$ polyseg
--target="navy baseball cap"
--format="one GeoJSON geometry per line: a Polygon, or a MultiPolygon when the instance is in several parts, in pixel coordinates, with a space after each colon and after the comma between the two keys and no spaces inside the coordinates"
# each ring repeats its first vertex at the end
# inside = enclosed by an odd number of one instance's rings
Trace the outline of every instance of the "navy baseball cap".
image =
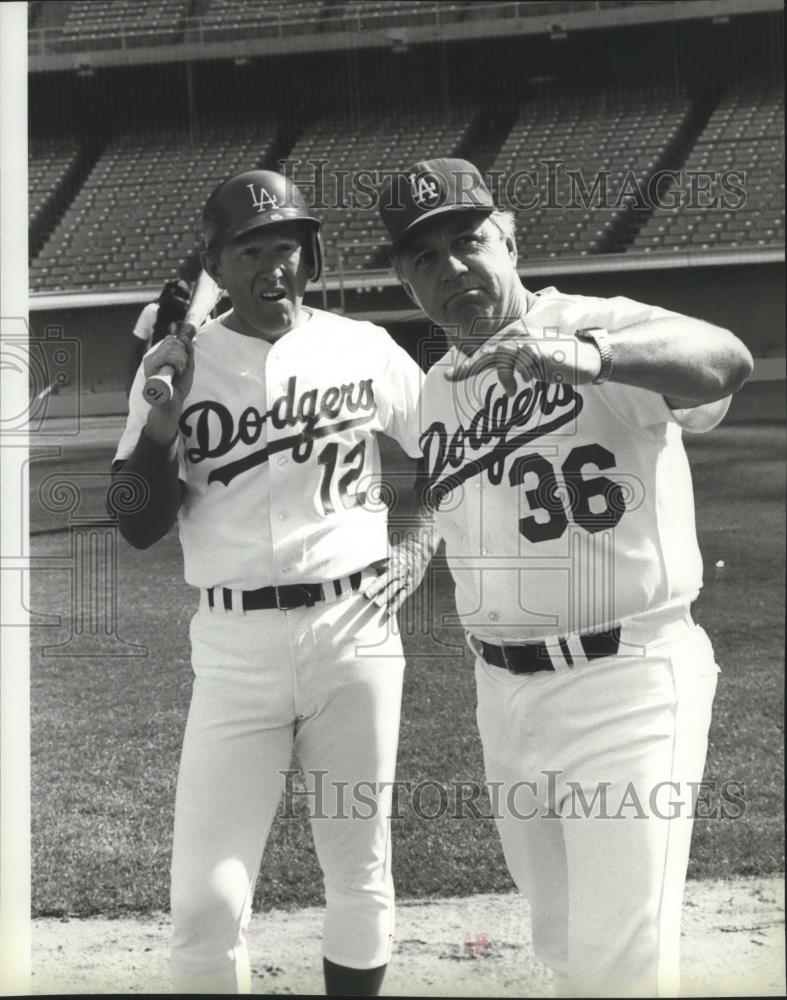
{"type": "Polygon", "coordinates": [[[420,161],[404,172],[396,174],[383,185],[380,195],[379,209],[381,218],[392,239],[391,254],[396,254],[406,239],[422,224],[440,215],[460,211],[473,211],[490,214],[496,209],[493,199],[477,167],[464,159],[439,158],[420,161]]]}

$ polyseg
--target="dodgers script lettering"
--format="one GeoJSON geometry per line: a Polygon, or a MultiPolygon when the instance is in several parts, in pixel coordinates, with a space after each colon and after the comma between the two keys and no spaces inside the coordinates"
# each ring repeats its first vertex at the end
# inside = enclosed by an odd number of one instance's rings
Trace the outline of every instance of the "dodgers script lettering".
{"type": "Polygon", "coordinates": [[[186,440],[194,443],[184,451],[188,462],[198,464],[208,459],[222,458],[240,445],[254,445],[260,438],[267,423],[277,431],[287,428],[296,429],[294,434],[275,439],[259,450],[211,470],[208,483],[220,482],[226,485],[239,474],[267,462],[271,454],[291,450],[294,461],[305,462],[311,456],[315,440],[370,422],[376,413],[372,378],[326,388],[321,395],[317,389],[308,389],[298,393],[295,375],[289,379],[285,393],[274,401],[269,410],[263,413],[253,406],[248,407],[236,418],[226,405],[215,400],[203,400],[189,406],[180,417],[180,429],[186,440]]]}
{"type": "Polygon", "coordinates": [[[537,438],[553,432],[576,418],[584,404],[581,396],[571,385],[536,382],[530,384],[511,400],[494,384],[488,388],[481,408],[475,413],[466,427],[460,424],[450,436],[444,422],[434,421],[419,439],[429,474],[427,489],[430,502],[437,507],[453,489],[474,476],[486,473],[490,483],[496,485],[502,481],[506,459],[516,451],[537,438]],[[482,450],[478,458],[471,457],[482,450]]]}

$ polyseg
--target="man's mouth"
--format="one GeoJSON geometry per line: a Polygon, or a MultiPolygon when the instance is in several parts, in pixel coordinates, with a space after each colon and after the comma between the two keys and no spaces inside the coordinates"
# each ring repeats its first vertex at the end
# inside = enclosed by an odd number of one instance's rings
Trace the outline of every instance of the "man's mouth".
{"type": "Polygon", "coordinates": [[[475,287],[466,288],[459,290],[449,295],[445,302],[446,306],[455,300],[469,293],[476,293],[481,291],[479,288],[474,286],[475,287]]]}
{"type": "Polygon", "coordinates": [[[264,301],[269,302],[275,302],[280,301],[286,297],[286,291],[282,289],[278,289],[276,290],[270,290],[261,292],[259,297],[264,301]]]}

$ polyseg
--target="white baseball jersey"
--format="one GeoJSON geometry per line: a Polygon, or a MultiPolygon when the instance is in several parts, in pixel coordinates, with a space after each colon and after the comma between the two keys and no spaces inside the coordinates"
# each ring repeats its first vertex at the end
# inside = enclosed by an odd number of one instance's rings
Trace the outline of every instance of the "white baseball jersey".
{"type": "MultiPolygon", "coordinates": [[[[454,384],[443,377],[458,355],[454,348],[430,370],[424,387],[420,439],[430,479],[439,502],[436,519],[456,588],[457,610],[464,626],[475,635],[493,642],[526,642],[608,627],[637,614],[692,602],[702,584],[702,568],[695,530],[691,476],[682,441],[682,430],[707,431],[724,418],[730,399],[674,412],[659,394],[613,382],[578,387],[518,380],[518,394],[508,399],[493,370],[454,384]]],[[[561,346],[561,337],[579,328],[595,326],[611,330],[672,314],[622,297],[607,299],[565,295],[550,287],[538,293],[524,320],[530,333],[561,346]]],[[[562,339],[568,351],[574,341],[562,339]]]]}
{"type": "MultiPolygon", "coordinates": [[[[308,308],[306,321],[272,344],[228,329],[219,318],[201,327],[194,339],[195,377],[180,418],[179,463],[186,490],[178,517],[186,581],[193,586],[247,589],[292,583],[319,583],[350,574],[388,554],[387,509],[374,488],[381,470],[376,433],[390,434],[411,456],[419,455],[417,409],[423,374],[417,363],[380,327],[308,308]]],[[[129,458],[147,418],[149,405],[142,396],[144,377],[141,367],[130,395],[130,414],[115,459],[129,458]]]]}

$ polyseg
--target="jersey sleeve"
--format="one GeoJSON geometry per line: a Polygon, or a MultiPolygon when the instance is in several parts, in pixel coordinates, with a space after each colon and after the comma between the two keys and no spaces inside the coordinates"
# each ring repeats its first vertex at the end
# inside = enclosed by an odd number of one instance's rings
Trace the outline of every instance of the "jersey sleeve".
{"type": "Polygon", "coordinates": [[[142,430],[146,423],[150,406],[144,399],[142,393],[145,379],[143,367],[139,366],[129,393],[129,411],[126,424],[117,447],[113,462],[124,461],[128,459],[133,451],[142,430]]]}
{"type": "Polygon", "coordinates": [[[641,303],[623,296],[604,298],[585,296],[577,296],[575,301],[569,301],[560,313],[559,324],[562,329],[573,330],[595,326],[603,327],[612,332],[637,324],[670,317],[678,317],[679,314],[661,307],[641,303]]]}
{"type": "Polygon", "coordinates": [[[638,387],[630,386],[621,383],[607,382],[597,388],[608,405],[624,423],[631,427],[641,429],[653,428],[669,423],[676,423],[688,432],[701,433],[711,430],[721,422],[728,411],[731,400],[730,396],[711,402],[688,408],[671,409],[662,395],[638,387]]]}
{"type": "Polygon", "coordinates": [[[608,322],[604,325],[610,330],[618,329],[640,323],[679,315],[673,311],[660,307],[642,303],[623,296],[616,296],[605,300],[609,316],[608,322]]]}
{"type": "MultiPolygon", "coordinates": [[[[119,462],[125,462],[132,454],[140,437],[142,430],[146,424],[150,407],[143,395],[145,376],[143,366],[140,366],[133,381],[129,396],[129,412],[126,424],[117,447],[112,463],[113,467],[119,462]]],[[[179,435],[178,446],[178,463],[179,477],[182,481],[186,481],[185,463],[182,441],[179,435]]]]}
{"type": "MultiPolygon", "coordinates": [[[[689,408],[671,409],[661,394],[637,387],[613,382],[608,382],[599,387],[606,402],[626,424],[636,428],[647,428],[670,423],[676,423],[689,432],[700,433],[710,430],[719,424],[726,414],[730,404],[731,397],[689,408]]],[[[589,300],[594,304],[589,311],[591,317],[598,315],[589,323],[587,313],[583,313],[583,325],[599,325],[612,331],[636,324],[679,315],[673,311],[641,303],[623,296],[589,300]]]]}
{"type": "Polygon", "coordinates": [[[719,400],[693,407],[670,410],[672,418],[686,430],[693,433],[703,433],[711,430],[721,422],[728,412],[732,397],[728,395],[719,400]]]}
{"type": "Polygon", "coordinates": [[[419,442],[420,431],[419,410],[421,392],[425,375],[421,368],[404,349],[397,345],[387,332],[381,330],[386,356],[381,375],[380,392],[375,394],[379,406],[381,423],[383,432],[395,439],[410,457],[420,457],[421,453],[419,442]]]}
{"type": "Polygon", "coordinates": [[[158,308],[157,303],[148,303],[141,312],[133,329],[133,335],[140,340],[146,343],[150,343],[156,318],[157,318],[158,308]]]}

